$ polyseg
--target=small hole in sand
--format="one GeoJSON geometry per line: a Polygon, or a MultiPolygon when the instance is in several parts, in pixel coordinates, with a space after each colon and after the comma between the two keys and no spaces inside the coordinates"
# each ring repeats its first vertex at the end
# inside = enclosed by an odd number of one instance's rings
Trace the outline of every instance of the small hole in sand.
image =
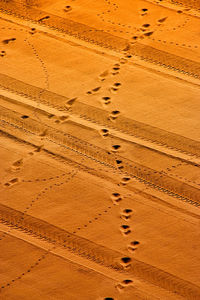
{"type": "Polygon", "coordinates": [[[21,118],[24,119],[26,119],[30,117],[26,115],[22,115],[21,118]]]}

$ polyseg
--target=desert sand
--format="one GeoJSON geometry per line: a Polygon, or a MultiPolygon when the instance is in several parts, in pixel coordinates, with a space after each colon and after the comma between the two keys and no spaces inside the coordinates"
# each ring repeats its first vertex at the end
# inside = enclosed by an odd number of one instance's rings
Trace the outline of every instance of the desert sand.
{"type": "Polygon", "coordinates": [[[70,0],[66,1],[34,0],[0,0],[0,67],[0,171],[0,259],[1,263],[0,290],[0,299],[6,300],[31,299],[54,300],[137,300],[200,299],[200,154],[200,34],[200,4],[198,0],[98,0],[70,0]]]}

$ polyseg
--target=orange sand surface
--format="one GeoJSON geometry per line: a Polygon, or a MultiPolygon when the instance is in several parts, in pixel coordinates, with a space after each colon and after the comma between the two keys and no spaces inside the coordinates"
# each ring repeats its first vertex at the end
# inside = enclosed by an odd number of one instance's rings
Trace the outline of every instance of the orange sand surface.
{"type": "Polygon", "coordinates": [[[0,207],[0,299],[112,300],[137,300],[200,299],[200,209],[200,100],[200,34],[200,5],[198,0],[98,0],[70,0],[66,1],[34,0],[1,0],[0,5],[0,68],[0,207]]]}

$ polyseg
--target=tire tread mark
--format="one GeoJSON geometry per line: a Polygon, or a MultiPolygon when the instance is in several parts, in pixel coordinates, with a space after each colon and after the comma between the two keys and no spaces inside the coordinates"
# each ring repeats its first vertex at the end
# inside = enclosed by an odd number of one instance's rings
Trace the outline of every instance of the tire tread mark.
{"type": "Polygon", "coordinates": [[[129,44],[130,48],[130,53],[140,57],[143,60],[167,68],[169,68],[177,72],[180,72],[185,74],[196,78],[200,78],[200,63],[189,60],[182,57],[167,53],[167,52],[159,50],[149,46],[136,43],[130,46],[130,42],[126,39],[115,36],[102,30],[97,30],[93,28],[83,24],[64,18],[53,15],[48,13],[49,18],[43,22],[39,22],[40,17],[47,13],[32,7],[31,9],[27,7],[26,11],[24,11],[23,6],[17,8],[17,14],[15,5],[1,2],[0,5],[0,11],[7,14],[11,14],[17,17],[34,22],[38,23],[41,25],[46,26],[54,30],[66,33],[70,35],[83,40],[90,43],[119,52],[124,50],[129,44]]]}
{"type": "MultiPolygon", "coordinates": [[[[123,269],[119,262],[123,254],[117,251],[109,249],[101,245],[99,245],[84,238],[75,235],[65,230],[50,224],[44,221],[28,215],[25,215],[19,211],[15,210],[0,203],[1,221],[5,224],[35,236],[37,238],[43,239],[49,242],[62,246],[76,254],[113,269],[117,271],[123,271],[123,269]],[[20,220],[23,214],[23,224],[17,225],[19,218],[20,220]]],[[[189,299],[198,299],[200,295],[200,288],[193,284],[155,267],[141,261],[134,259],[133,258],[131,268],[124,273],[131,274],[155,285],[163,288],[169,291],[180,295],[189,299]]]]}
{"type": "MultiPolygon", "coordinates": [[[[45,139],[75,153],[102,165],[108,167],[112,170],[118,170],[115,163],[115,154],[108,155],[107,151],[90,143],[88,143],[71,135],[55,129],[46,125],[46,126],[39,123],[35,120],[29,118],[24,122],[19,118],[20,114],[4,108],[0,106],[0,114],[3,119],[4,124],[9,125],[17,129],[22,130],[32,135],[39,135],[41,130],[47,132],[45,139]]],[[[124,167],[123,172],[119,171],[119,174],[126,174],[147,185],[162,192],[167,193],[168,195],[187,202],[196,206],[200,206],[200,196],[199,198],[200,190],[187,184],[184,184],[176,179],[166,175],[165,174],[143,166],[139,164],[117,156],[124,161],[124,167]]]]}

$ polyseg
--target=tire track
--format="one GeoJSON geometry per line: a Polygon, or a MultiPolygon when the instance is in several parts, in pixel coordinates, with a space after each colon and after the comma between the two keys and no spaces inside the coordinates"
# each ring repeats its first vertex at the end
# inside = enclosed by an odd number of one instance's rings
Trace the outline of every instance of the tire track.
{"type": "MultiPolygon", "coordinates": [[[[27,7],[26,14],[19,7],[17,14],[15,11],[15,6],[9,5],[9,7],[4,5],[4,3],[0,3],[0,9],[3,13],[10,14],[23,19],[38,23],[41,25],[46,26],[54,30],[60,31],[75,37],[99,46],[120,52],[124,49],[130,44],[128,40],[114,36],[103,31],[94,29],[82,24],[50,14],[48,14],[48,19],[41,20],[37,17],[45,13],[41,11],[34,8],[28,9],[27,7]]],[[[160,66],[174,70],[176,72],[180,72],[185,74],[196,78],[200,78],[200,63],[192,61],[151,47],[149,46],[138,43],[134,43],[133,45],[130,45],[130,53],[137,56],[141,59],[160,66]]]]}
{"type": "MultiPolygon", "coordinates": [[[[44,74],[44,88],[42,88],[38,89],[38,92],[36,100],[38,104],[38,108],[40,105],[40,99],[45,91],[49,89],[49,75],[46,67],[43,60],[42,60],[37,51],[31,42],[29,41],[30,37],[26,37],[24,40],[24,41],[31,49],[34,55],[39,62],[41,66],[41,68],[44,74]]],[[[23,213],[24,215],[28,212],[35,202],[36,201],[38,201],[43,193],[44,193],[50,189],[54,186],[58,186],[69,182],[74,176],[73,170],[70,175],[72,176],[68,177],[66,181],[62,182],[59,184],[55,184],[51,185],[43,190],[37,195],[25,209],[23,213]]],[[[44,125],[46,124],[42,122],[37,113],[36,108],[34,110],[34,114],[39,123],[44,125]]],[[[22,3],[21,3],[23,7],[25,12],[27,12],[28,7],[22,0],[22,3]]],[[[26,30],[22,30],[26,33],[29,32],[26,30]]],[[[13,30],[10,26],[9,28],[6,29],[13,30]]],[[[5,235],[1,237],[1,241],[5,236],[5,235]]],[[[15,28],[14,27],[14,31],[15,31],[19,30],[15,28]]],[[[78,171],[78,168],[75,172],[75,175],[78,171]]],[[[33,30],[31,33],[32,34],[33,34],[33,30]]],[[[64,176],[68,174],[66,172],[66,174],[64,176]]],[[[30,31],[29,34],[30,35],[30,31]]]]}
{"type": "MultiPolygon", "coordinates": [[[[49,150],[43,147],[42,151],[50,158],[57,161],[63,165],[69,165],[75,168],[79,168],[79,170],[85,172],[89,175],[95,176],[106,181],[109,181],[115,184],[118,184],[118,181],[116,181],[108,174],[112,174],[109,170],[103,169],[98,168],[98,170],[95,168],[81,164],[62,155],[57,153],[56,154],[49,150]],[[99,172],[97,171],[102,171],[104,173],[106,172],[108,175],[103,174],[99,172]]],[[[131,197],[136,194],[140,195],[146,199],[149,199],[155,203],[157,203],[168,207],[179,212],[189,215],[194,218],[199,219],[200,217],[196,214],[189,212],[189,211],[164,201],[159,198],[138,189],[134,187],[134,188],[127,185],[126,188],[127,189],[134,193],[132,194],[127,194],[126,198],[127,197],[131,197]]],[[[4,136],[13,140],[20,145],[25,144],[32,147],[36,147],[37,149],[37,146],[10,134],[6,132],[0,130],[0,134],[4,136]]],[[[112,173],[116,174],[120,171],[112,169],[112,173]]]]}
{"type": "MultiPolygon", "coordinates": [[[[24,218],[23,224],[21,224],[19,229],[34,236],[34,237],[43,239],[48,242],[53,243],[53,247],[61,246],[68,250],[76,254],[90,259],[98,264],[101,264],[117,271],[122,271],[127,274],[131,274],[155,285],[163,288],[174,293],[176,293],[188,299],[197,299],[200,295],[200,288],[189,282],[183,280],[173,275],[154,267],[133,258],[132,260],[130,269],[124,270],[123,266],[120,264],[120,260],[123,255],[124,254],[99,245],[84,238],[79,237],[46,222],[27,215],[24,218]]],[[[3,223],[16,228],[18,227],[18,220],[22,218],[22,213],[7,207],[4,205],[0,205],[1,219],[3,223]]],[[[38,263],[38,261],[32,265],[32,270],[38,263]]],[[[28,272],[32,271],[30,267],[27,271],[28,272]]],[[[18,279],[20,279],[23,275],[21,274],[18,279]]],[[[40,260],[44,259],[42,255],[40,260]]],[[[8,286],[12,283],[9,281],[8,286]]]]}
{"type": "MultiPolygon", "coordinates": [[[[173,133],[170,133],[164,130],[121,116],[119,116],[116,122],[112,122],[112,121],[108,119],[109,116],[107,112],[102,109],[87,105],[76,100],[74,104],[70,107],[66,107],[66,104],[70,99],[66,97],[50,92],[45,91],[40,99],[40,102],[51,107],[56,109],[61,112],[66,112],[73,115],[77,116],[82,119],[88,121],[92,123],[97,124],[106,128],[110,128],[129,135],[135,137],[137,137],[145,141],[148,141],[155,144],[164,146],[164,147],[178,151],[182,153],[196,156],[200,156],[200,146],[198,142],[173,133]],[[57,106],[56,102],[61,104],[57,106]]],[[[26,84],[8,76],[0,74],[0,86],[7,90],[15,93],[26,98],[29,98],[37,102],[37,97],[40,89],[30,85],[26,84]]]]}
{"type": "Polygon", "coordinates": [[[182,183],[175,179],[161,173],[128,160],[118,155],[119,160],[123,161],[124,170],[120,171],[116,166],[116,155],[108,155],[107,151],[63,132],[48,126],[45,126],[42,130],[41,123],[38,127],[38,122],[29,118],[24,122],[20,120],[18,113],[12,112],[4,108],[1,112],[4,122],[4,123],[20,130],[24,130],[30,134],[38,136],[41,131],[46,133],[45,140],[52,142],[62,147],[78,154],[82,157],[86,158],[104,166],[108,167],[112,170],[118,170],[119,174],[133,178],[155,189],[163,192],[171,196],[199,207],[199,195],[200,191],[196,188],[182,183]]]}

